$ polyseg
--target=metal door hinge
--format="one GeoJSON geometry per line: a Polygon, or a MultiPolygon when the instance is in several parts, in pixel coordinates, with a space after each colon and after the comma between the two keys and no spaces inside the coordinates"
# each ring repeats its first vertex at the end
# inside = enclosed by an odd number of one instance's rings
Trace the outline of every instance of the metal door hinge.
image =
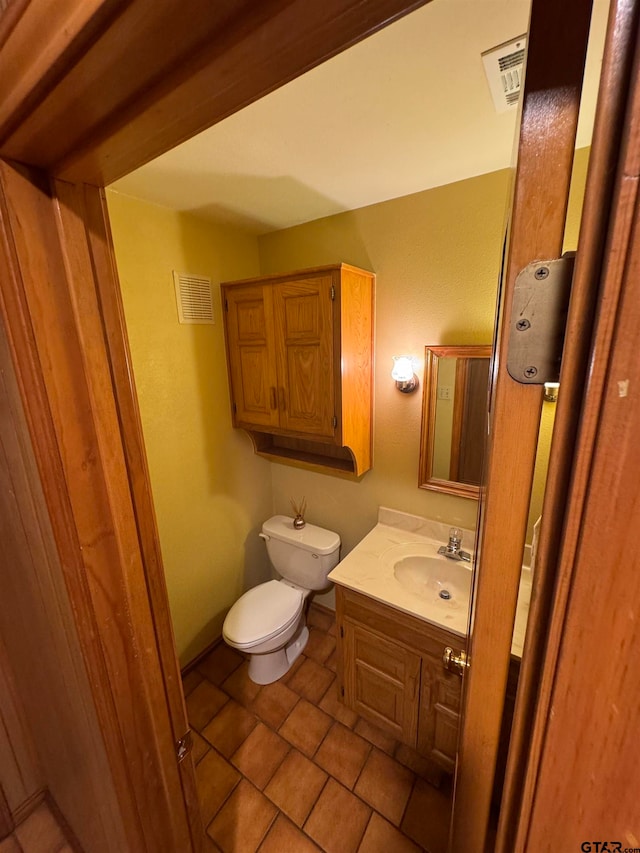
{"type": "Polygon", "coordinates": [[[340,637],[343,638],[344,638],[344,629],[341,625],[340,630],[340,637]]]}
{"type": "Polygon", "coordinates": [[[225,311],[227,311],[228,313],[229,308],[228,304],[228,300],[225,298],[224,303],[225,311]]]}
{"type": "Polygon", "coordinates": [[[518,274],[515,284],[511,314],[507,362],[507,369],[512,379],[524,384],[540,384],[559,381],[560,369],[575,257],[575,253],[568,253],[561,258],[531,263],[518,274]]]}
{"type": "Polygon", "coordinates": [[[335,285],[332,284],[330,290],[330,299],[335,302],[336,292],[335,285]]]}
{"type": "Polygon", "coordinates": [[[332,419],[332,426],[334,430],[336,429],[338,424],[338,420],[336,415],[334,415],[332,419]]]}
{"type": "Polygon", "coordinates": [[[190,729],[185,735],[176,742],[176,752],[178,763],[181,763],[191,751],[193,742],[190,729]]]}

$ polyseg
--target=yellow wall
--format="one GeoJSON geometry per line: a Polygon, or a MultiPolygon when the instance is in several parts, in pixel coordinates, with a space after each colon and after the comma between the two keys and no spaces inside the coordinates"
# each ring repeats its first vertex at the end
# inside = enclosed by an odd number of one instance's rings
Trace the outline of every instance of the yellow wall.
{"type": "MultiPolygon", "coordinates": [[[[108,200],[177,645],[182,663],[189,661],[219,634],[226,610],[243,590],[269,577],[265,550],[257,536],[260,525],[272,512],[290,513],[289,499],[307,497],[308,520],[340,532],[344,556],[374,526],[379,504],[468,528],[476,525],[476,502],[417,488],[422,394],[401,395],[391,379],[392,355],[410,353],[422,362],[425,346],[491,343],[509,176],[505,170],[320,220],[257,238],[109,191],[108,200]],[[220,281],[343,261],[377,272],[374,468],[358,482],[266,462],[254,455],[247,435],[231,428],[219,288],[220,281]],[[216,326],[178,325],[171,273],[175,270],[210,276],[213,280],[216,326]]],[[[530,523],[540,514],[555,406],[544,404],[530,523]]],[[[565,246],[575,249],[587,151],[579,152],[565,246]]]]}
{"type": "Polygon", "coordinates": [[[349,551],[374,525],[379,504],[465,527],[475,527],[477,506],[473,501],[417,488],[422,391],[408,396],[398,392],[391,377],[392,355],[409,354],[418,357],[422,366],[425,345],[491,344],[498,275],[504,231],[509,172],[505,170],[330,217],[258,238],[262,273],[270,273],[344,261],[376,272],[376,356],[375,379],[374,467],[359,483],[274,464],[272,475],[276,511],[287,511],[290,496],[307,497],[308,520],[337,530],[343,538],[343,554],[349,551]]]}
{"type": "Polygon", "coordinates": [[[182,664],[187,662],[219,635],[226,610],[243,590],[269,577],[263,541],[256,537],[263,520],[272,513],[270,464],[254,455],[246,434],[231,427],[219,284],[222,280],[259,274],[256,240],[233,229],[216,227],[192,215],[178,213],[110,191],[107,197],[142,420],[176,641],[182,664]],[[213,282],[215,325],[179,325],[171,270],[208,276],[213,282]]]}

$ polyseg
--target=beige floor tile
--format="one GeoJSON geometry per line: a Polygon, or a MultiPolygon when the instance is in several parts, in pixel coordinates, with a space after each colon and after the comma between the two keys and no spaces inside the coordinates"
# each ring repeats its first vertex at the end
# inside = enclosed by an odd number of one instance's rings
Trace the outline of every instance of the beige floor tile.
{"type": "Polygon", "coordinates": [[[372,811],[349,791],[330,777],[304,826],[304,831],[316,842],[325,853],[355,853],[363,836],[372,811]]]}
{"type": "Polygon", "coordinates": [[[224,853],[253,853],[257,850],[267,833],[277,814],[275,806],[249,782],[243,779],[235,789],[206,831],[224,853]]]}
{"type": "Polygon", "coordinates": [[[335,674],[337,669],[337,651],[335,648],[334,650],[323,665],[335,674]]]}
{"type": "Polygon", "coordinates": [[[334,678],[334,682],[330,685],[322,699],[319,706],[320,708],[347,727],[353,729],[358,721],[358,714],[347,707],[340,699],[338,692],[337,682],[334,678]]]}
{"type": "Polygon", "coordinates": [[[317,853],[318,847],[281,813],[270,829],[268,834],[259,849],[260,853],[317,853]]]}
{"type": "Polygon", "coordinates": [[[394,753],[394,758],[433,786],[439,788],[445,786],[450,776],[436,764],[404,744],[399,743],[394,753]]]}
{"type": "Polygon", "coordinates": [[[322,665],[332,653],[336,646],[336,641],[334,637],[317,628],[311,627],[308,641],[304,651],[304,655],[319,664],[322,665]]]}
{"type": "Polygon", "coordinates": [[[28,853],[55,853],[67,843],[67,838],[46,804],[42,802],[14,831],[15,838],[22,848],[28,853]]]}
{"type": "Polygon", "coordinates": [[[401,830],[418,844],[432,853],[446,853],[448,844],[449,827],[451,812],[451,798],[422,780],[417,779],[401,825],[401,830]]]}
{"type": "Polygon", "coordinates": [[[202,732],[203,736],[226,758],[230,758],[249,735],[258,722],[255,716],[235,702],[230,700],[202,732]]]}
{"type": "Polygon", "coordinates": [[[319,703],[333,680],[333,672],[310,658],[304,658],[303,662],[292,677],[287,682],[288,686],[302,697],[313,703],[319,703]]]}
{"type": "Polygon", "coordinates": [[[210,744],[200,735],[194,730],[191,731],[192,743],[192,754],[195,765],[201,760],[210,748],[210,744]]]}
{"type": "Polygon", "coordinates": [[[279,681],[262,687],[250,709],[268,725],[275,730],[279,728],[298,701],[300,697],[286,685],[279,681]]]}
{"type": "Polygon", "coordinates": [[[314,705],[301,698],[278,731],[284,737],[294,746],[308,756],[312,757],[331,726],[333,721],[330,717],[314,705]]]}
{"type": "Polygon", "coordinates": [[[310,606],[307,618],[307,625],[310,627],[315,627],[327,633],[335,623],[335,617],[330,613],[317,607],[312,603],[310,606]]]}
{"type": "Polygon", "coordinates": [[[329,731],[319,748],[314,758],[316,763],[350,790],[353,788],[372,748],[370,744],[337,721],[329,731]]]}
{"type": "Polygon", "coordinates": [[[372,815],[357,853],[419,853],[420,848],[382,817],[375,812],[372,815]]]}
{"type": "Polygon", "coordinates": [[[256,684],[249,678],[248,671],[248,663],[244,662],[236,669],[232,673],[221,685],[224,691],[242,705],[247,706],[251,705],[256,699],[262,686],[256,684]]]}
{"type": "Polygon", "coordinates": [[[187,697],[199,683],[203,680],[203,676],[195,669],[191,669],[187,674],[182,677],[182,683],[184,696],[187,697]]]}
{"type": "Polygon", "coordinates": [[[260,790],[264,788],[282,762],[291,747],[286,741],[262,723],[260,721],[257,725],[231,758],[231,763],[260,790]]]}
{"type": "Polygon", "coordinates": [[[400,824],[411,793],[415,777],[411,771],[384,753],[374,748],[365,765],[355,787],[355,793],[396,826],[400,824]]]}
{"type": "Polygon", "coordinates": [[[299,752],[293,748],[284,760],[265,789],[265,794],[299,826],[303,825],[327,780],[327,774],[299,752]]]}
{"type": "Polygon", "coordinates": [[[245,658],[239,653],[225,644],[224,642],[220,642],[216,646],[197,666],[197,671],[203,675],[210,681],[219,686],[244,662],[245,658]]]}
{"type": "Polygon", "coordinates": [[[208,825],[214,817],[241,777],[239,773],[214,750],[209,750],[196,767],[196,781],[199,801],[204,825],[208,825]]]}
{"type": "Polygon", "coordinates": [[[383,751],[390,755],[394,754],[398,742],[391,736],[366,720],[360,717],[354,728],[355,732],[383,751]]]}
{"type": "Polygon", "coordinates": [[[194,688],[186,699],[187,715],[191,727],[201,732],[229,699],[221,690],[206,680],[202,681],[194,688]]]}

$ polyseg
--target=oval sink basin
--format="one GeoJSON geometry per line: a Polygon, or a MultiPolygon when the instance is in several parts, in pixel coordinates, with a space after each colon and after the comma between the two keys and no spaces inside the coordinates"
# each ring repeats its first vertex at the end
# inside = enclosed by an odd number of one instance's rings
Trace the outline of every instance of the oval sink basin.
{"type": "Polygon", "coordinates": [[[471,585],[471,570],[468,564],[451,560],[443,556],[437,555],[437,548],[432,545],[412,543],[402,546],[396,546],[385,555],[387,563],[392,565],[395,578],[401,586],[409,592],[424,600],[428,600],[448,608],[468,607],[471,585]]]}

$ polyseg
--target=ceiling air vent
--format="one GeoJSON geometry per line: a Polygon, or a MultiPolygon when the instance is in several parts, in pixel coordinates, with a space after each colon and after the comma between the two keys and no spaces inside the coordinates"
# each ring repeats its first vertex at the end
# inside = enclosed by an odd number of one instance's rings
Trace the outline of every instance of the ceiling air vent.
{"type": "Polygon", "coordinates": [[[526,36],[522,36],[481,53],[487,78],[496,110],[499,113],[515,108],[517,105],[523,81],[523,71],[526,42],[526,36]]]}
{"type": "Polygon", "coordinates": [[[203,323],[214,324],[214,319],[211,286],[211,279],[204,277],[178,273],[174,271],[173,273],[179,322],[185,324],[203,323]]]}

